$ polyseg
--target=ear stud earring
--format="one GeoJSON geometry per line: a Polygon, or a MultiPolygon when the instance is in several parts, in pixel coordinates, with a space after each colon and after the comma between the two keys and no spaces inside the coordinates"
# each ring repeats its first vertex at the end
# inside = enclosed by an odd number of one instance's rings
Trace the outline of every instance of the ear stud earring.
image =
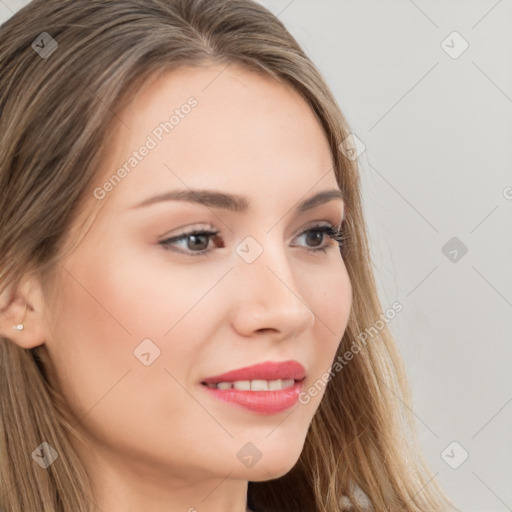
{"type": "MultiPolygon", "coordinates": [[[[13,328],[18,331],[22,331],[24,328],[24,324],[22,323],[16,325],[14,325],[13,328]]],[[[24,318],[25,318],[26,313],[26,309],[25,311],[24,318]]]]}

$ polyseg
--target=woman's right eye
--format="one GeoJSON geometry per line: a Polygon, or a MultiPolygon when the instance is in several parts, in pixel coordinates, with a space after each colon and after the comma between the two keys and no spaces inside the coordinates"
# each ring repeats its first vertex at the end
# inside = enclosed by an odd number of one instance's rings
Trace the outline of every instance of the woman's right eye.
{"type": "MultiPolygon", "coordinates": [[[[186,233],[160,241],[159,244],[163,246],[167,250],[175,250],[170,246],[178,246],[179,243],[185,242],[185,246],[176,252],[183,252],[189,255],[196,256],[207,255],[210,239],[217,236],[219,231],[195,230],[190,232],[186,233]]],[[[220,237],[215,240],[220,241],[220,237]]],[[[218,247],[224,247],[223,244],[218,247]]]]}

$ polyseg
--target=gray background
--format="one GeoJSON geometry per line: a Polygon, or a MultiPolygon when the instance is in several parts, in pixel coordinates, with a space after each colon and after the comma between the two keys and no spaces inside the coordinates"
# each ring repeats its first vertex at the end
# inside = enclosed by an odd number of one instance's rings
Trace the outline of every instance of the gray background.
{"type": "MultiPolygon", "coordinates": [[[[332,89],[353,133],[365,144],[359,160],[372,254],[383,310],[399,299],[404,309],[389,324],[404,357],[413,393],[413,407],[426,456],[437,478],[458,506],[466,512],[497,512],[512,510],[512,389],[510,333],[512,329],[512,54],[512,9],[511,0],[395,0],[259,0],[281,18],[319,68],[332,89]],[[455,246],[442,247],[455,236],[455,246]],[[470,46],[459,56],[465,42],[470,46]],[[461,465],[465,451],[470,455],[461,465]]],[[[0,0],[0,23],[28,1],[0,0]]]]}

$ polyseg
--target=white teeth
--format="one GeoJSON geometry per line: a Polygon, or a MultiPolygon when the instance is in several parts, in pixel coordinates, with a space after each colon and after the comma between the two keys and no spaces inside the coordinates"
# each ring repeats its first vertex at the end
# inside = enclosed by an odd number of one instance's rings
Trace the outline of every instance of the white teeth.
{"type": "Polygon", "coordinates": [[[265,380],[252,380],[251,383],[251,391],[268,391],[268,382],[265,380]]]}
{"type": "Polygon", "coordinates": [[[293,386],[294,384],[294,379],[286,379],[282,381],[282,387],[284,388],[288,388],[293,386]]]}
{"type": "Polygon", "coordinates": [[[222,382],[215,384],[208,384],[208,387],[215,388],[222,390],[225,390],[233,388],[238,390],[251,391],[270,391],[286,389],[292,387],[295,383],[294,379],[280,379],[268,381],[267,380],[255,379],[256,380],[248,381],[222,382]]]}
{"type": "Polygon", "coordinates": [[[234,389],[241,390],[250,390],[251,388],[251,381],[234,381],[233,384],[234,389]]]}
{"type": "Polygon", "coordinates": [[[268,381],[268,390],[279,390],[283,388],[282,385],[282,380],[278,379],[280,380],[276,380],[268,381]]]}

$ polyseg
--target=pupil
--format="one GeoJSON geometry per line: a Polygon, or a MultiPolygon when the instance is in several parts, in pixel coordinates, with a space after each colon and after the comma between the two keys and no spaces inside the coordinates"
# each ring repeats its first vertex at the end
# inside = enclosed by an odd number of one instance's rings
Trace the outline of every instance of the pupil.
{"type": "Polygon", "coordinates": [[[204,235],[190,235],[189,240],[199,241],[199,248],[198,245],[193,243],[189,243],[189,249],[193,249],[195,248],[201,250],[203,250],[207,248],[208,244],[208,237],[204,235]],[[200,247],[201,243],[200,239],[202,238],[203,239],[203,243],[204,247],[200,247]]]}
{"type": "MultiPolygon", "coordinates": [[[[311,232],[307,235],[315,239],[316,237],[316,241],[320,242],[319,243],[315,245],[322,245],[321,244],[323,233],[319,232],[311,232]]],[[[312,244],[314,245],[316,244],[312,244]]]]}

